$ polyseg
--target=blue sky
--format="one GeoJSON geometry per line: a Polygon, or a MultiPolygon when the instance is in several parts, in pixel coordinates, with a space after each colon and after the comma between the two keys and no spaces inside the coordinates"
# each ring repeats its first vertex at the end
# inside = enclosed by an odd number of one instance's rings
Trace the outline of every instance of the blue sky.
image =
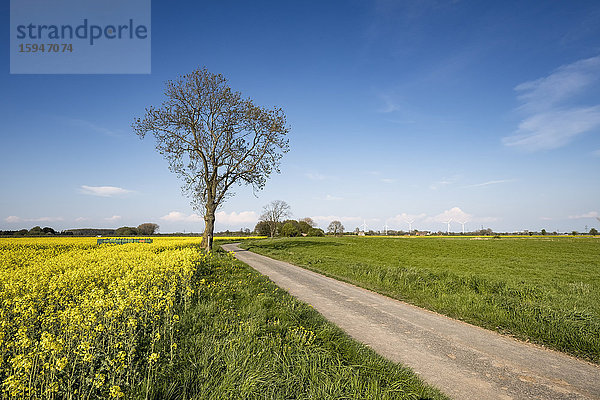
{"type": "MultiPolygon", "coordinates": [[[[468,230],[484,226],[500,231],[538,230],[565,231],[599,228],[600,204],[600,4],[596,1],[561,2],[391,1],[266,1],[158,2],[152,2],[152,72],[148,75],[10,75],[9,31],[3,30],[0,46],[0,104],[1,168],[0,229],[18,229],[41,225],[55,228],[136,226],[144,222],[158,222],[162,232],[203,231],[203,222],[180,191],[180,182],[154,148],[151,137],[140,141],[130,127],[133,118],[142,116],[145,107],[162,103],[164,83],[201,66],[226,76],[231,87],[265,107],[280,106],[285,110],[290,127],[290,152],[282,159],[281,174],[272,176],[263,191],[253,194],[251,188],[239,187],[217,214],[217,230],[253,228],[264,204],[276,199],[288,201],[296,218],[310,216],[325,228],[332,219],[340,219],[348,231],[365,223],[369,229],[407,229],[409,219],[417,229],[446,230],[444,222],[452,217],[451,230],[460,232],[462,220],[468,230]]],[[[0,23],[9,25],[9,2],[3,2],[0,23]]]]}

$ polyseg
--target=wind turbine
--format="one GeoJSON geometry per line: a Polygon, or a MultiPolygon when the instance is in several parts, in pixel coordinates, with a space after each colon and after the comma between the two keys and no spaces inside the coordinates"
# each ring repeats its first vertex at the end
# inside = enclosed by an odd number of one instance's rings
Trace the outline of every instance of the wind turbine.
{"type": "Polygon", "coordinates": [[[387,222],[386,220],[384,227],[384,235],[388,236],[387,235],[387,231],[388,227],[387,222]]]}
{"type": "Polygon", "coordinates": [[[365,232],[366,234],[367,229],[366,220],[363,220],[363,232],[365,232]]]}
{"type": "Polygon", "coordinates": [[[414,223],[415,219],[410,219],[412,220],[405,220],[405,222],[407,222],[409,226],[409,237],[412,230],[412,223],[414,223]]]}
{"type": "Polygon", "coordinates": [[[460,223],[462,226],[462,233],[464,236],[465,232],[465,224],[469,221],[467,220],[460,221],[456,220],[458,221],[454,221],[460,223]]]}
{"type": "Polygon", "coordinates": [[[447,225],[447,234],[449,235],[450,226],[450,222],[454,221],[453,220],[451,217],[448,221],[442,223],[448,224],[447,225]]]}

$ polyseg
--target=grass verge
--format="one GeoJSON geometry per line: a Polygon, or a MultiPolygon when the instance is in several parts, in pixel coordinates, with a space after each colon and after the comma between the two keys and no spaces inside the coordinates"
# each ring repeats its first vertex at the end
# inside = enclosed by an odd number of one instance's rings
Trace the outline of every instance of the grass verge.
{"type": "Polygon", "coordinates": [[[281,239],[246,242],[242,247],[261,254],[287,261],[323,274],[481,326],[537,343],[584,358],[596,363],[600,363],[600,240],[592,238],[521,238],[478,240],[451,238],[328,238],[281,239]]]}
{"type": "MultiPolygon", "coordinates": [[[[195,305],[182,315],[180,329],[177,333],[178,355],[173,362],[158,365],[147,398],[157,399],[444,399],[443,395],[422,383],[411,371],[384,359],[371,350],[347,337],[340,329],[329,323],[308,305],[298,301],[248,266],[222,254],[217,261],[204,266],[200,273],[200,284],[195,305]]],[[[146,397],[146,387],[140,387],[138,399],[146,397]]]]}

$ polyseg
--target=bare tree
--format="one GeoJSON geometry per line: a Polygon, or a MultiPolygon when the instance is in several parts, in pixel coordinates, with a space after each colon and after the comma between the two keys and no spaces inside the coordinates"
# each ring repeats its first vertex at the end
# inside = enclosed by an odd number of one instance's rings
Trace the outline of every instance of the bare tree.
{"type": "Polygon", "coordinates": [[[132,126],[136,134],[142,138],[149,132],[156,138],[156,149],[168,160],[171,171],[175,172],[184,181],[183,190],[191,199],[192,206],[204,216],[205,226],[202,246],[209,252],[212,248],[215,213],[227,197],[232,195],[230,188],[235,184],[252,185],[254,190],[262,189],[271,173],[278,172],[279,161],[289,149],[286,135],[289,130],[283,110],[279,108],[267,109],[256,106],[250,99],[243,99],[240,92],[233,92],[222,75],[210,73],[203,67],[166,84],[165,93],[166,99],[159,108],[147,107],[144,118],[135,120],[132,126]]]}
{"type": "Polygon", "coordinates": [[[334,234],[335,235],[339,235],[343,234],[344,230],[344,227],[340,221],[335,220],[330,223],[328,227],[328,233],[334,234]]]}
{"type": "Polygon", "coordinates": [[[275,200],[263,207],[263,212],[260,217],[260,221],[264,221],[268,224],[270,231],[270,236],[274,238],[277,228],[278,224],[285,218],[289,218],[291,215],[291,209],[289,205],[284,201],[280,200],[275,200]]]}
{"type": "Polygon", "coordinates": [[[306,217],[299,220],[300,223],[301,221],[305,222],[311,227],[315,227],[316,225],[316,224],[313,219],[309,217],[306,217]]]}
{"type": "Polygon", "coordinates": [[[158,231],[159,227],[159,225],[154,223],[143,223],[137,227],[137,230],[140,235],[152,235],[158,231]]]}

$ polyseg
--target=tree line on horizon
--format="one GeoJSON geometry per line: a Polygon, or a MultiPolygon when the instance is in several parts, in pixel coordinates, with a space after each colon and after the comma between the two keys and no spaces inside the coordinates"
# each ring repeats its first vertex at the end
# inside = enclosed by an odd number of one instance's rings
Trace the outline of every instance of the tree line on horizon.
{"type": "Polygon", "coordinates": [[[105,236],[115,235],[122,236],[133,236],[138,235],[149,236],[157,233],[160,228],[158,224],[152,223],[144,223],[134,227],[128,227],[126,226],[115,229],[89,228],[85,228],[69,229],[61,231],[57,231],[50,227],[41,228],[40,226],[36,226],[30,229],[12,230],[0,231],[0,235],[5,236],[50,236],[54,235],[67,236],[96,236],[100,235],[105,236]]]}

